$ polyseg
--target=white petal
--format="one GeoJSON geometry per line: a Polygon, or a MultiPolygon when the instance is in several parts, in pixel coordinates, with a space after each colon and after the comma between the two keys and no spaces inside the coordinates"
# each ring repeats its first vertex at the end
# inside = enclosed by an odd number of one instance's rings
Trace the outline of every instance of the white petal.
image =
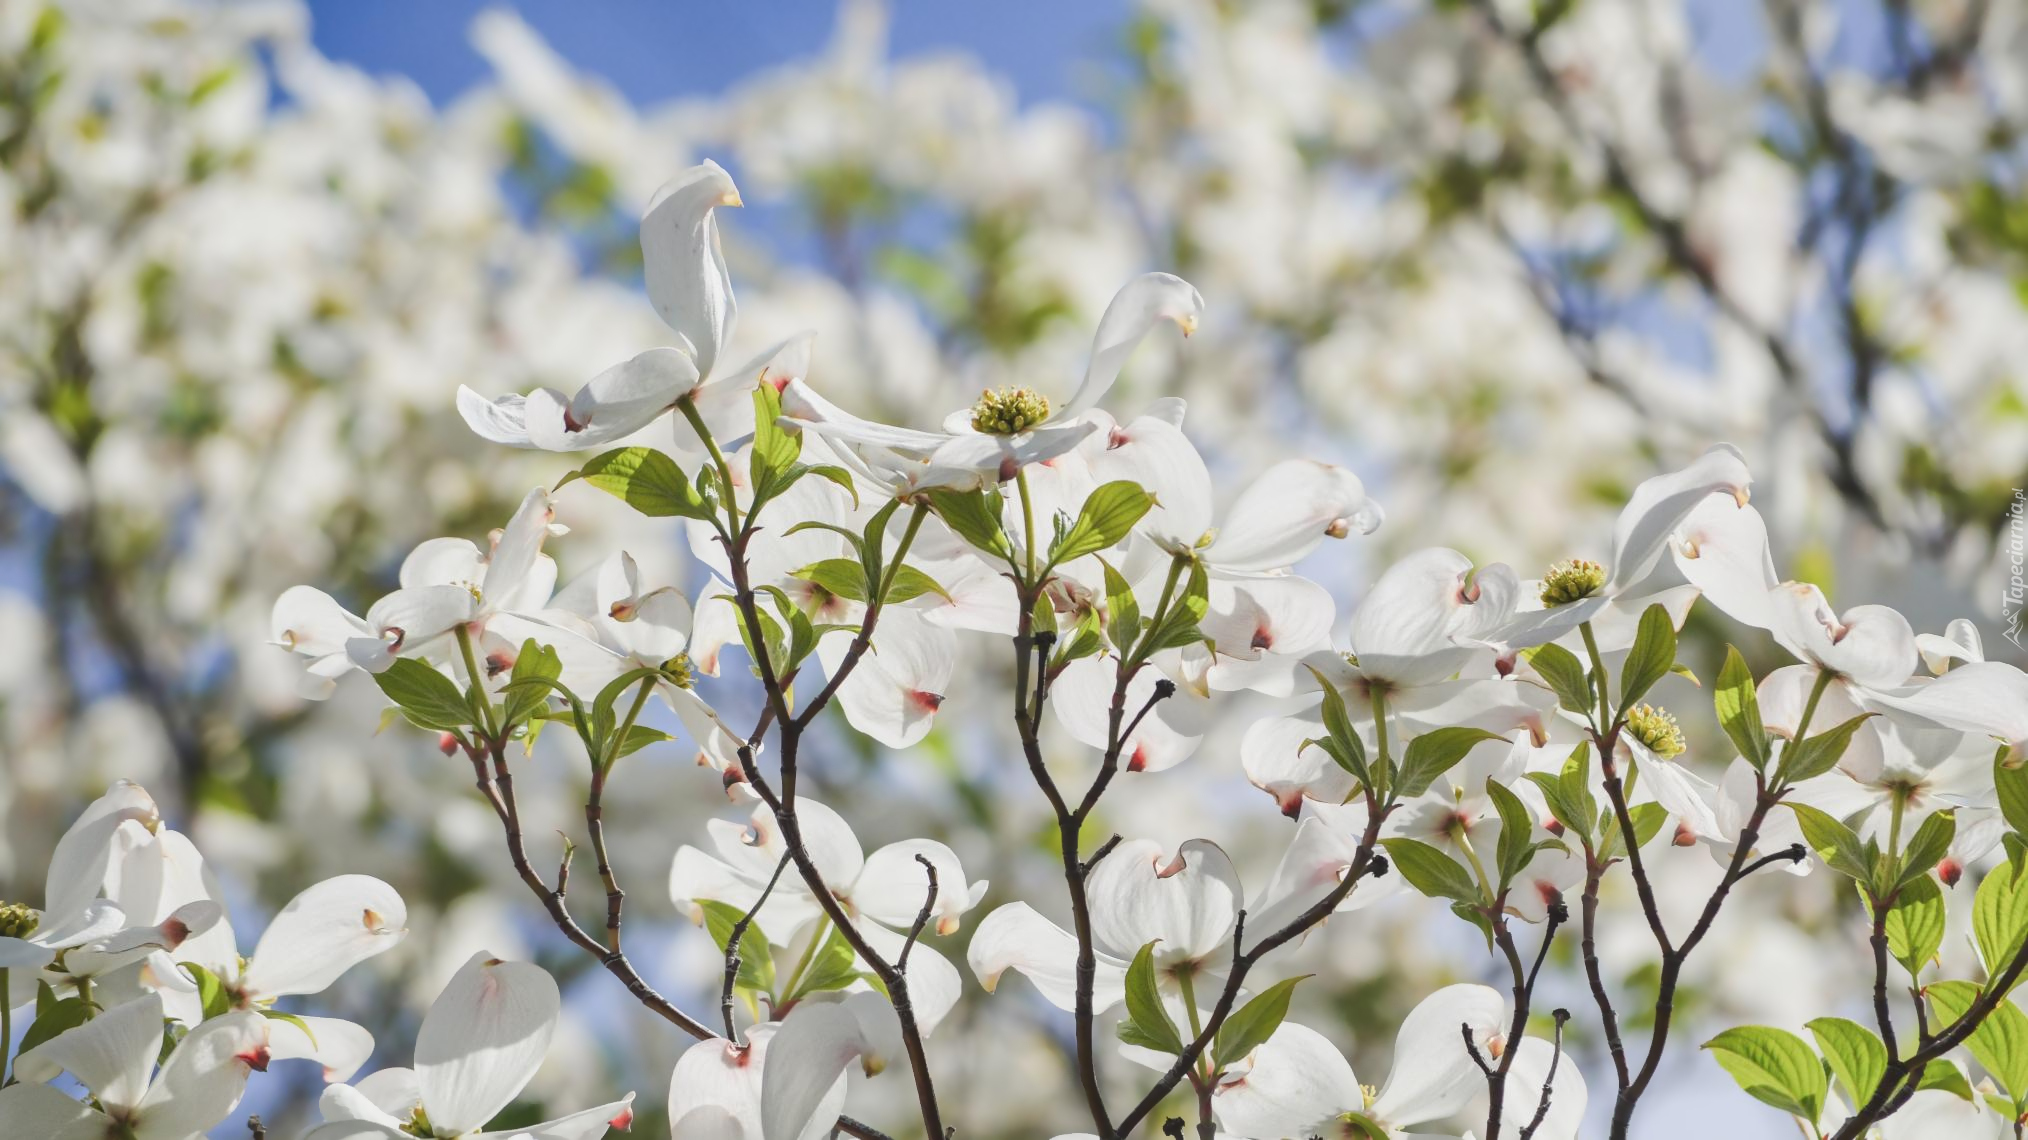
{"type": "Polygon", "coordinates": [[[386,668],[375,647],[396,655],[414,652],[430,640],[473,618],[478,603],[469,590],[457,586],[441,585],[399,590],[380,599],[369,610],[367,620],[379,636],[373,639],[356,639],[348,643],[347,652],[360,667],[375,671],[386,668]]]}
{"type": "Polygon", "coordinates": [[[320,1098],[319,1109],[325,1120],[364,1119],[396,1124],[411,1117],[422,1102],[420,1085],[414,1070],[406,1068],[391,1068],[377,1071],[350,1086],[336,1085],[328,1087],[320,1098]]]}
{"type": "Polygon", "coordinates": [[[1353,612],[1350,639],[1362,673],[1406,685],[1424,684],[1453,675],[1471,655],[1472,650],[1457,645],[1448,635],[1457,610],[1466,603],[1461,589],[1472,562],[1462,554],[1444,548],[1431,548],[1412,553],[1386,570],[1353,612]]]}
{"type": "Polygon", "coordinates": [[[1778,587],[1771,596],[1774,636],[1796,656],[1848,677],[1866,689],[1888,689],[1903,686],[1914,673],[1919,659],[1912,629],[1904,616],[1889,607],[1874,605],[1857,606],[1840,615],[1834,613],[1820,589],[1811,584],[1791,582],[1778,587]]]}
{"type": "Polygon", "coordinates": [[[958,855],[942,842],[917,838],[887,845],[868,855],[860,875],[850,889],[850,899],[860,912],[875,921],[906,930],[911,927],[928,895],[928,876],[917,857],[927,858],[937,871],[937,892],[927,931],[946,936],[958,928],[960,916],[969,908],[971,895],[958,855]]]}
{"type": "Polygon", "coordinates": [[[374,1043],[371,1033],[363,1027],[346,1020],[303,1015],[298,1018],[302,1027],[284,1019],[271,1019],[268,1027],[270,1055],[272,1060],[305,1060],[317,1062],[323,1068],[323,1078],[327,1083],[347,1081],[372,1054],[374,1043]]]}
{"type": "Polygon", "coordinates": [[[1135,528],[1171,549],[1192,550],[1211,525],[1213,490],[1210,474],[1197,450],[1179,429],[1159,419],[1144,417],[1111,429],[1101,450],[1090,460],[1091,477],[1097,485],[1125,479],[1154,495],[1157,501],[1135,528]]]}
{"type": "Polygon", "coordinates": [[[297,895],[274,917],[255,950],[243,981],[250,990],[267,997],[321,992],[353,965],[393,948],[405,935],[406,907],[394,888],[378,879],[362,875],[343,875],[320,882],[297,895]]]}
{"type": "Polygon", "coordinates": [[[272,640],[306,656],[321,657],[343,652],[345,642],[353,637],[370,636],[372,632],[363,619],[348,612],[326,593],[308,586],[299,585],[286,590],[277,599],[271,611],[270,627],[272,640]]]}
{"type": "Polygon", "coordinates": [[[1246,1057],[1229,1064],[1224,1077],[1214,1091],[1213,1112],[1224,1131],[1247,1137],[1299,1137],[1329,1133],[1326,1122],[1346,1112],[1363,1110],[1362,1092],[1350,1065],[1336,1047],[1314,1030],[1293,1022],[1283,1022],[1267,1040],[1246,1057]]]}
{"type": "Polygon", "coordinates": [[[1088,881],[1093,933],[1098,944],[1126,958],[1154,940],[1156,961],[1162,965],[1203,959],[1222,948],[1230,936],[1243,897],[1237,875],[1224,851],[1209,840],[1195,839],[1184,842],[1172,857],[1151,840],[1125,840],[1094,868],[1088,881]]]}
{"type": "Polygon", "coordinates": [[[552,1120],[523,1127],[473,1134],[471,1140],[599,1140],[611,1130],[627,1131],[631,1128],[634,1117],[632,1105],[635,1096],[630,1092],[624,1099],[586,1109],[552,1120]]]}
{"type": "Polygon", "coordinates": [[[118,1006],[19,1055],[15,1070],[24,1080],[48,1082],[60,1072],[68,1071],[109,1109],[131,1109],[141,1104],[162,1043],[163,1007],[160,995],[150,995],[118,1006]]]}
{"type": "MultiPolygon", "coordinates": [[[[766,1053],[778,1025],[770,1022],[747,1030],[747,1048],[740,1050],[724,1039],[709,1038],[687,1048],[672,1071],[667,1106],[673,1140],[760,1140],[759,1122],[762,1110],[762,1078],[766,1053]]],[[[842,1079],[834,1089],[835,1103],[813,1115],[833,1123],[846,1093],[842,1079]]]]}
{"type": "Polygon", "coordinates": [[[63,834],[51,855],[45,886],[44,921],[56,921],[79,912],[104,889],[112,855],[114,839],[122,823],[134,819],[152,828],[161,818],[153,800],[140,785],[119,780],[104,795],[87,807],[63,834]]]}
{"type": "Polygon", "coordinates": [[[1665,551],[1670,536],[1691,512],[1713,494],[1722,494],[1742,505],[1752,478],[1739,451],[1728,444],[1717,444],[1683,469],[1650,478],[1636,488],[1615,524],[1611,586],[1616,591],[1642,579],[1665,551]]]}
{"type": "MultiPolygon", "coordinates": [[[[1049,704],[1059,722],[1073,738],[1093,748],[1105,749],[1110,731],[1111,696],[1116,683],[1117,659],[1107,656],[1082,658],[1069,664],[1052,684],[1049,704]]],[[[1160,772],[1192,756],[1203,738],[1204,702],[1180,693],[1157,704],[1121,745],[1121,767],[1130,772],[1160,772]]],[[[1127,684],[1123,729],[1135,712],[1146,706],[1162,676],[1155,668],[1143,667],[1127,684]]]]}
{"type": "Polygon", "coordinates": [[[1671,551],[1678,570],[1710,603],[1739,622],[1760,629],[1771,628],[1773,617],[1768,594],[1779,583],[1772,559],[1765,521],[1754,508],[1739,505],[1727,496],[1713,495],[1702,500],[1680,527],[1671,551]]]}
{"type": "Polygon", "coordinates": [[[484,576],[487,558],[475,543],[463,538],[441,537],[420,542],[404,559],[399,570],[399,585],[406,590],[429,586],[456,586],[468,590],[477,590],[484,576]]]}
{"type": "Polygon", "coordinates": [[[25,1080],[0,1089],[0,1119],[7,1121],[9,1140],[104,1140],[109,1126],[107,1118],[83,1103],[40,1083],[25,1080]]]}
{"type": "Polygon", "coordinates": [[[136,1140],[187,1140],[191,1135],[205,1133],[228,1117],[238,1104],[251,1070],[265,1069],[269,1059],[267,1019],[251,1011],[235,1011],[207,1021],[191,1030],[166,1061],[140,1106],[136,1140]]]}
{"type": "Polygon", "coordinates": [[[314,1128],[304,1135],[303,1140],[412,1140],[410,1134],[382,1123],[356,1120],[346,1120],[324,1124],[314,1128]]]}
{"type": "Polygon", "coordinates": [[[532,447],[525,421],[525,397],[518,394],[505,395],[489,400],[465,385],[460,385],[456,397],[458,411],[470,429],[481,438],[493,443],[524,448],[532,447]]]}
{"type": "Polygon", "coordinates": [[[1186,334],[1193,331],[1205,307],[1197,290],[1183,279],[1167,273],[1147,273],[1128,282],[1111,300],[1098,325],[1085,375],[1070,401],[1052,418],[1072,418],[1096,406],[1115,381],[1130,355],[1160,320],[1175,322],[1186,334]]]}
{"type": "Polygon", "coordinates": [[[1398,1032],[1389,1078],[1372,1107],[1374,1115],[1398,1128],[1450,1116],[1464,1108],[1483,1088],[1484,1079],[1465,1048],[1462,1027],[1470,1025],[1483,1058],[1492,1059],[1487,1043],[1488,1036],[1505,1031],[1505,1008],[1499,992],[1483,985],[1459,984],[1434,991],[1410,1012],[1398,1032]]]}
{"type": "Polygon", "coordinates": [[[569,401],[564,440],[572,450],[589,449],[619,440],[643,429],[672,408],[678,400],[695,389],[699,380],[698,366],[689,356],[672,347],[649,349],[592,377],[569,401]]]}
{"type": "MultiPolygon", "coordinates": [[[[1028,977],[1047,1000],[1066,1012],[1075,1009],[1076,939],[1068,932],[1044,918],[1023,901],[997,907],[978,924],[967,950],[968,963],[988,993],[995,990],[1004,971],[1011,968],[1028,977]]],[[[1093,991],[1093,1008],[1101,1013],[1123,999],[1125,965],[1118,958],[1099,952],[1093,991]]]]}
{"type": "MultiPolygon", "coordinates": [[[[910,951],[905,973],[915,1016],[925,1036],[955,1007],[963,992],[962,977],[957,968],[935,950],[919,942],[910,951]]],[[[871,922],[861,922],[859,931],[872,949],[890,963],[897,960],[905,942],[905,935],[871,922]]],[[[869,1049],[877,1046],[877,1040],[868,1038],[869,1049]]]]}
{"type": "Polygon", "coordinates": [[[929,466],[957,473],[977,473],[990,483],[1012,479],[1020,469],[1047,462],[1070,452],[1095,431],[1095,424],[1081,422],[1045,426],[1014,436],[989,435],[973,432],[952,436],[938,446],[928,457],[929,466]]]}
{"type": "Polygon", "coordinates": [[[856,1018],[840,1005],[829,1003],[807,1003],[795,1009],[776,1031],[767,1047],[763,1073],[762,1140],[802,1140],[814,1121],[828,1127],[835,1122],[835,1112],[820,1112],[844,1083],[846,1066],[865,1051],[866,1044],[856,1018]]]}
{"type": "Polygon", "coordinates": [[[1216,539],[1204,554],[1215,566],[1236,571],[1266,571],[1291,567],[1315,550],[1327,538],[1371,533],[1382,521],[1382,511],[1366,494],[1361,480],[1348,469],[1308,460],[1286,460],[1268,469],[1247,487],[1227,512],[1216,539]]]}
{"type": "MultiPolygon", "coordinates": [[[[851,725],[889,747],[900,748],[915,744],[928,734],[955,671],[957,642],[954,631],[931,622],[918,611],[897,608],[884,610],[870,647],[840,686],[837,697],[851,725]]],[[[818,656],[828,676],[840,667],[853,634],[840,630],[821,639],[818,656]]]]}
{"type": "Polygon", "coordinates": [[[1974,732],[2004,740],[2017,749],[2028,740],[2028,673],[2002,661],[1966,663],[1908,692],[1892,696],[1874,695],[1878,702],[1961,731],[1974,732]]]}
{"type": "Polygon", "coordinates": [[[556,985],[547,972],[534,964],[503,961],[480,951],[459,970],[425,1016],[416,1041],[416,1072],[430,1118],[435,1128],[455,1134],[478,1129],[514,1099],[539,1069],[560,1015],[560,999],[556,985]]]}
{"type": "Polygon", "coordinates": [[[546,604],[555,582],[553,562],[546,570],[538,570],[542,546],[554,517],[554,511],[547,489],[537,487],[528,492],[495,543],[487,562],[485,575],[481,583],[481,598],[489,610],[534,610],[546,604]]]}
{"type": "Polygon", "coordinates": [[[1306,741],[1321,739],[1326,735],[1321,720],[1283,717],[1257,719],[1246,731],[1240,746],[1242,766],[1250,783],[1273,796],[1283,813],[1293,818],[1300,813],[1304,797],[1340,803],[1354,788],[1354,777],[1335,762],[1321,746],[1304,747],[1306,741]]]}
{"type": "Polygon", "coordinates": [[[723,169],[709,160],[679,175],[658,189],[641,219],[640,234],[647,291],[654,308],[668,326],[682,335],[693,349],[698,375],[711,376],[720,349],[730,340],[738,309],[720,245],[714,212],[717,207],[741,204],[737,188],[723,169]]]}

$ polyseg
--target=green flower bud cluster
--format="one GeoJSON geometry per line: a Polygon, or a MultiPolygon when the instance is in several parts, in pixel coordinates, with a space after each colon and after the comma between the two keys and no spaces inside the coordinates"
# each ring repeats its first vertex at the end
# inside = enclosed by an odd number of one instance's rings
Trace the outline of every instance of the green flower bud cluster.
{"type": "Polygon", "coordinates": [[[1669,759],[1683,753],[1687,747],[1684,735],[1675,717],[1665,710],[1646,703],[1627,713],[1626,724],[1628,732],[1658,757],[1669,759]]]}
{"type": "Polygon", "coordinates": [[[1048,399],[1031,389],[1004,387],[983,390],[973,409],[971,422],[973,429],[985,434],[1012,435],[1033,429],[1049,416],[1050,406],[1048,399]]]}
{"type": "Polygon", "coordinates": [[[1552,608],[1597,595],[1602,591],[1607,581],[1606,568],[1598,563],[1580,559],[1574,559],[1553,564],[1544,575],[1540,596],[1543,605],[1552,608]]]}
{"type": "Polygon", "coordinates": [[[0,904],[0,937],[25,938],[33,934],[40,924],[40,913],[24,904],[0,904]]]}

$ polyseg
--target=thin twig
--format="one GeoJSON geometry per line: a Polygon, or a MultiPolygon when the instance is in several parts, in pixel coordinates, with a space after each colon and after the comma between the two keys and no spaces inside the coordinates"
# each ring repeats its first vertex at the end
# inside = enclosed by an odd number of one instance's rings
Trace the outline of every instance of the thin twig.
{"type": "Polygon", "coordinates": [[[734,924],[729,933],[725,949],[725,965],[721,998],[721,1007],[725,1037],[740,1049],[745,1047],[734,1025],[734,992],[736,979],[742,964],[739,946],[751,924],[768,899],[790,861],[786,852],[779,861],[770,878],[754,903],[734,924]]]}
{"type": "Polygon", "coordinates": [[[927,878],[927,890],[923,904],[904,942],[895,964],[897,970],[905,974],[910,953],[920,938],[934,910],[939,891],[938,872],[928,856],[918,853],[913,857],[925,870],[927,878]]]}
{"type": "Polygon", "coordinates": [[[1532,1118],[1519,1134],[1520,1140],[1531,1140],[1545,1119],[1550,1107],[1555,1076],[1562,1057],[1561,1044],[1565,1025],[1571,1017],[1569,1010],[1557,1007],[1551,1014],[1554,1022],[1553,1037],[1554,1049],[1549,1067],[1544,1079],[1540,1100],[1532,1118]]]}

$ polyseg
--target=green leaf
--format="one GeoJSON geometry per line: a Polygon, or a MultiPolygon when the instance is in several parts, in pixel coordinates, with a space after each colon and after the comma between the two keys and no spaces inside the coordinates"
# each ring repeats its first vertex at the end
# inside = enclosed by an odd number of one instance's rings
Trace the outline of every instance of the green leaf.
{"type": "Polygon", "coordinates": [[[1950,1092],[1967,1101],[1973,1100],[1975,1095],[1970,1083],[1957,1065],[1947,1060],[1939,1059],[1929,1062],[1925,1067],[1916,1091],[1938,1089],[1950,1092]]]}
{"type": "Polygon", "coordinates": [[[1381,840],[1395,868],[1416,890],[1429,897],[1448,899],[1473,906],[1483,905],[1486,901],[1480,888],[1466,869],[1450,856],[1434,846],[1409,838],[1392,838],[1381,840]]]}
{"type": "Polygon", "coordinates": [[[1566,760],[1560,774],[1529,773],[1528,778],[1541,790],[1553,816],[1567,829],[1589,845],[1594,834],[1599,811],[1596,801],[1589,791],[1589,766],[1590,746],[1587,740],[1578,744],[1566,760]]]}
{"type": "Polygon", "coordinates": [[[755,431],[749,453],[749,462],[756,506],[782,492],[799,472],[792,472],[801,453],[802,441],[800,433],[786,430],[780,424],[781,409],[779,392],[770,384],[759,384],[753,394],[755,431]]]}
{"type": "MultiPolygon", "coordinates": [[[[2016,1103],[2028,1098],[2028,1015],[2010,1001],[2000,1001],[1964,1042],[1973,1057],[2016,1103]]],[[[1943,1019],[1942,1024],[1955,1024],[1967,1014],[1982,992],[1981,986],[1967,981],[1946,981],[1930,984],[1924,992],[1943,1019]]]]}
{"type": "Polygon", "coordinates": [[[1156,942],[1150,941],[1137,952],[1128,969],[1125,981],[1125,1004],[1127,1017],[1118,1030],[1123,1041],[1171,1054],[1182,1053],[1183,1043],[1175,1026],[1161,1000],[1154,966],[1153,953],[1156,942]]]}
{"type": "Polygon", "coordinates": [[[85,1002],[77,997],[57,999],[54,992],[46,982],[38,982],[35,1021],[27,1028],[19,1046],[19,1053],[24,1053],[87,1021],[90,1012],[85,1002]]]}
{"type": "Polygon", "coordinates": [[[528,639],[523,644],[516,658],[508,686],[502,695],[506,710],[506,723],[512,725],[526,721],[547,705],[549,690],[546,682],[556,682],[562,673],[560,657],[554,649],[528,639]]]}
{"type": "MultiPolygon", "coordinates": [[[[1946,909],[1941,890],[1933,881],[1924,878],[1913,881],[1901,889],[1888,913],[1885,929],[1890,953],[1913,978],[1937,955],[1946,933],[1946,909]]],[[[1864,902],[1865,890],[1862,884],[1860,894],[1864,902]]]]}
{"type": "Polygon", "coordinates": [[[669,732],[639,724],[635,724],[629,728],[626,738],[618,743],[612,758],[617,759],[631,754],[649,745],[675,739],[669,732]]]}
{"type": "Polygon", "coordinates": [[[180,968],[197,984],[203,1019],[208,1020],[229,1012],[232,1006],[232,999],[221,979],[204,967],[191,963],[179,963],[180,968]]]}
{"type": "Polygon", "coordinates": [[[1595,693],[1582,664],[1574,654],[1558,645],[1549,642],[1526,653],[1528,661],[1550,686],[1564,709],[1587,716],[1595,713],[1595,693]]]}
{"type": "Polygon", "coordinates": [[[1198,624],[1208,611],[1208,579],[1202,563],[1192,563],[1186,586],[1172,601],[1171,606],[1149,637],[1143,654],[1192,645],[1204,640],[1198,624]]]}
{"type": "Polygon", "coordinates": [[[1795,814],[1806,842],[1822,861],[1833,870],[1864,884],[1871,883],[1872,866],[1857,835],[1846,825],[1819,809],[1798,803],[1787,803],[1795,814]]]}
{"type": "Polygon", "coordinates": [[[1099,616],[1095,608],[1087,607],[1080,612],[1077,623],[1069,637],[1061,643],[1051,659],[1052,674],[1073,661],[1098,654],[1103,650],[1105,640],[1101,630],[1099,616]]]}
{"type": "Polygon", "coordinates": [[[1310,667],[1322,691],[1322,718],[1329,740],[1321,742],[1335,761],[1358,780],[1362,788],[1371,789],[1371,778],[1363,742],[1352,723],[1343,696],[1323,673],[1310,667]]]}
{"type": "Polygon", "coordinates": [[[1534,813],[1509,789],[1495,780],[1487,779],[1486,789],[1493,801],[1502,823],[1497,843],[1496,861],[1499,873],[1499,888],[1503,890],[1527,867],[1537,849],[1532,841],[1535,825],[1534,813]]]}
{"type": "Polygon", "coordinates": [[[975,548],[1007,558],[1011,557],[1012,548],[1001,521],[1002,497],[997,490],[962,491],[948,488],[937,488],[929,491],[928,495],[933,511],[960,537],[975,548]]]}
{"type": "Polygon", "coordinates": [[[893,603],[905,602],[926,594],[934,594],[948,601],[951,597],[946,590],[928,574],[912,566],[904,564],[897,568],[887,591],[886,602],[893,603]]]}
{"type": "Polygon", "coordinates": [[[1839,762],[1857,729],[1875,713],[1863,713],[1825,732],[1814,734],[1800,743],[1794,743],[1784,749],[1776,780],[1777,785],[1793,784],[1829,772],[1839,762]]]}
{"type": "Polygon", "coordinates": [[[1998,974],[2019,950],[2028,933],[2028,874],[2022,874],[2008,864],[2001,864],[1988,873],[1980,883],[1975,898],[1972,917],[1974,937],[1989,976],[1998,974]]]}
{"type": "Polygon", "coordinates": [[[855,982],[861,975],[856,954],[843,933],[832,925],[824,942],[817,951],[803,977],[797,982],[795,992],[784,998],[784,1005],[808,994],[843,989],[855,982]]]}
{"type": "Polygon", "coordinates": [[[1460,726],[1435,729],[1416,737],[1407,744],[1394,791],[1400,797],[1414,797],[1425,793],[1436,779],[1458,763],[1475,746],[1486,741],[1507,739],[1487,730],[1460,726]]]}
{"type": "Polygon", "coordinates": [[[627,503],[640,513],[650,517],[684,517],[710,521],[712,517],[712,504],[698,491],[670,457],[654,449],[645,447],[628,447],[607,452],[595,457],[559,483],[559,487],[573,479],[581,479],[627,503]]]}
{"type": "Polygon", "coordinates": [[[1107,560],[1099,559],[1103,568],[1108,622],[1106,632],[1115,648],[1123,654],[1132,648],[1141,635],[1142,625],[1137,599],[1130,584],[1107,560]]]}
{"type": "MultiPolygon", "coordinates": [[[[1643,847],[1657,835],[1669,816],[1666,809],[1660,803],[1649,802],[1630,806],[1627,813],[1634,830],[1633,843],[1635,847],[1643,847]]],[[[1614,859],[1626,854],[1626,847],[1616,814],[1608,808],[1601,811],[1599,825],[1600,836],[1599,855],[1602,860],[1614,859]]]]}
{"type": "Polygon", "coordinates": [[[853,601],[865,602],[868,596],[864,566],[857,560],[839,557],[821,560],[794,571],[792,577],[810,582],[834,596],[853,601]]]}
{"type": "Polygon", "coordinates": [[[1125,539],[1133,527],[1155,505],[1155,496],[1132,481],[1118,480],[1100,486],[1087,497],[1074,524],[1049,552],[1049,564],[1053,566],[1113,547],[1125,539]]]}
{"type": "Polygon", "coordinates": [[[1914,880],[1925,878],[1948,853],[1956,831],[1954,809],[1935,811],[1924,820],[1906,847],[1900,872],[1894,885],[1897,889],[1914,880]]]}
{"type": "Polygon", "coordinates": [[[2002,814],[2010,830],[2017,834],[2028,835],[2028,766],[2009,766],[2006,762],[2008,750],[2002,747],[1996,754],[1993,767],[1993,777],[2002,814]]]}
{"type": "MultiPolygon", "coordinates": [[[[772,953],[757,920],[748,924],[742,933],[738,945],[740,961],[735,980],[737,986],[759,993],[771,992],[775,977],[772,953]]],[[[726,952],[734,929],[745,912],[729,904],[713,900],[700,902],[709,935],[722,955],[726,952]]]]}
{"type": "Polygon", "coordinates": [[[855,484],[849,472],[842,467],[826,464],[804,466],[803,473],[818,476],[832,482],[849,493],[852,499],[855,510],[859,507],[859,495],[855,484]]]}
{"type": "Polygon", "coordinates": [[[1282,980],[1253,997],[1235,1013],[1231,1014],[1217,1033],[1213,1056],[1221,1067],[1242,1059],[1266,1041],[1285,1019],[1295,987],[1311,975],[1303,975],[1282,980]]]}
{"type": "Polygon", "coordinates": [[[1770,756],[1770,745],[1758,705],[1756,684],[1749,668],[1736,648],[1728,644],[1726,657],[1718,676],[1713,695],[1716,714],[1722,727],[1741,755],[1758,771],[1764,771],[1770,756]]]}
{"type": "Polygon", "coordinates": [[[1873,1032],[1847,1019],[1832,1017],[1823,1017],[1806,1023],[1824,1057],[1853,1105],[1866,1105],[1886,1071],[1887,1055],[1884,1044],[1873,1032]]]}
{"type": "Polygon", "coordinates": [[[1821,1115],[1829,1083],[1816,1053],[1799,1037],[1782,1029],[1760,1026],[1745,1026],[1726,1030],[1704,1044],[1744,1091],[1762,1102],[1795,1115],[1814,1125],[1821,1115]]]}
{"type": "Polygon", "coordinates": [[[1647,608],[1640,619],[1634,643],[1621,669],[1619,710],[1621,717],[1671,670],[1675,662],[1677,638],[1673,623],[1666,608],[1658,603],[1647,608]]]}
{"type": "Polygon", "coordinates": [[[465,695],[456,684],[432,667],[415,658],[396,658],[387,669],[373,675],[382,692],[399,707],[410,722],[427,730],[440,731],[460,729],[473,724],[473,710],[465,695]]]}

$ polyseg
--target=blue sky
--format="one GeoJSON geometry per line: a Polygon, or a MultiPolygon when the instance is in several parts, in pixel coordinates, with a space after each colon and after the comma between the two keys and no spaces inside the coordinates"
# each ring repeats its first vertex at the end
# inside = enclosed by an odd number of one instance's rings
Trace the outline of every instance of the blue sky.
{"type": "MultiPolygon", "coordinates": [[[[503,5],[480,0],[311,0],[314,41],[328,55],[376,73],[406,73],[439,104],[485,78],[485,64],[467,43],[466,31],[474,14],[492,6],[512,7],[578,68],[600,74],[637,104],[717,90],[756,69],[812,53],[828,40],[837,6],[830,0],[711,0],[527,0],[503,5]]],[[[965,50],[1012,80],[1024,99],[1088,96],[1095,62],[1110,54],[1128,14],[1128,0],[1026,0],[1020,4],[990,4],[936,0],[892,0],[892,44],[897,55],[941,47],[965,50]]]]}

